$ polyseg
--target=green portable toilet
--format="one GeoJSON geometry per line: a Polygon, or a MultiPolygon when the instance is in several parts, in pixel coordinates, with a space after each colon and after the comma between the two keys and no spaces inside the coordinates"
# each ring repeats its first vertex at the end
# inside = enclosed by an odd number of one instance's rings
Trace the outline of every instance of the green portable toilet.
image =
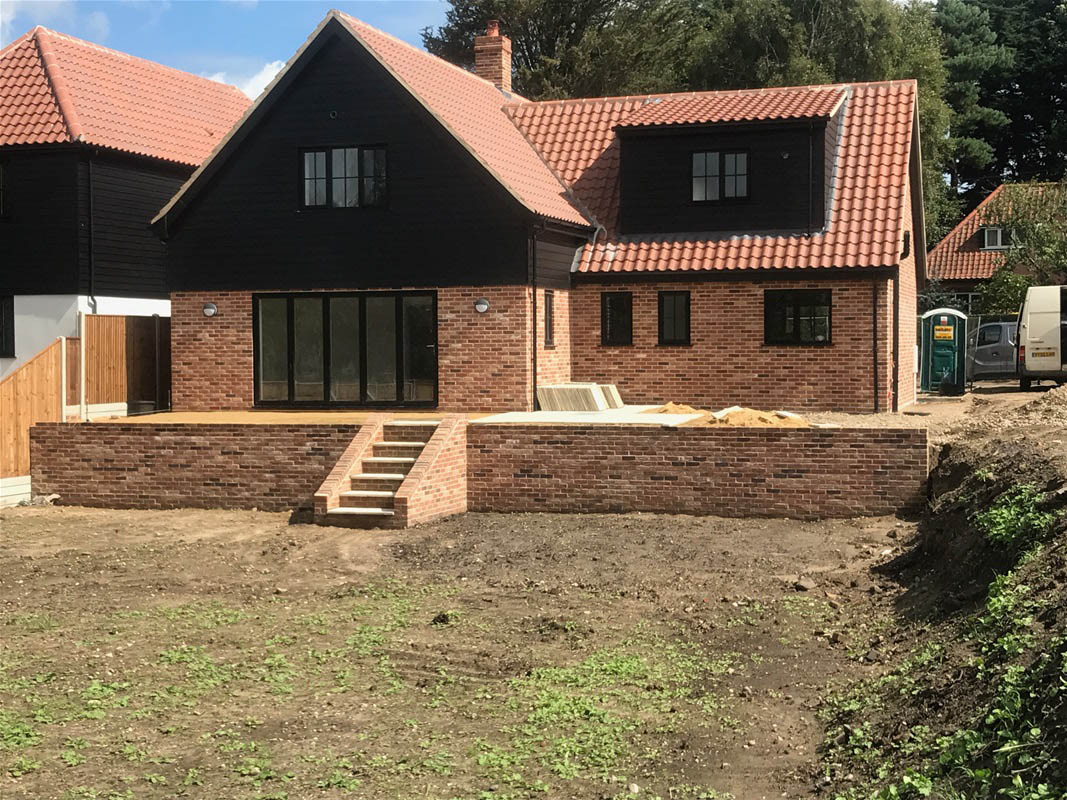
{"type": "Polygon", "coordinates": [[[927,312],[922,316],[921,391],[938,393],[956,395],[964,393],[967,331],[967,315],[956,309],[942,308],[927,312]]]}

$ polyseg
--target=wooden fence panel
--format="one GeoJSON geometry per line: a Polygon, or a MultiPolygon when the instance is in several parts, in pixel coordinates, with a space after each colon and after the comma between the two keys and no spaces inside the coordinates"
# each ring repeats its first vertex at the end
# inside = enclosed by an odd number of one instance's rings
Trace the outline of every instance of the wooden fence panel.
{"type": "Polygon", "coordinates": [[[80,386],[81,366],[80,338],[74,337],[67,337],[66,342],[66,392],[65,403],[72,406],[80,404],[80,386]]]}
{"type": "Polygon", "coordinates": [[[62,362],[61,343],[58,339],[0,382],[0,477],[15,477],[29,474],[29,428],[38,422],[62,420],[62,362]]]}
{"type": "Polygon", "coordinates": [[[127,317],[108,315],[88,315],[84,317],[86,341],[86,402],[91,405],[100,404],[123,403],[128,402],[127,363],[127,317]]]}

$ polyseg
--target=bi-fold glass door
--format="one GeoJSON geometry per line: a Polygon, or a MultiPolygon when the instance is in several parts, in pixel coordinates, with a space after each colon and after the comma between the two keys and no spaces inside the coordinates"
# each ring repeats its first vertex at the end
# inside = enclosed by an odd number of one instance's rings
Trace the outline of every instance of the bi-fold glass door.
{"type": "Polygon", "coordinates": [[[436,406],[437,397],[437,348],[436,295],[432,293],[369,292],[365,293],[266,294],[254,296],[255,389],[257,406],[366,406],[391,405],[436,406]]]}

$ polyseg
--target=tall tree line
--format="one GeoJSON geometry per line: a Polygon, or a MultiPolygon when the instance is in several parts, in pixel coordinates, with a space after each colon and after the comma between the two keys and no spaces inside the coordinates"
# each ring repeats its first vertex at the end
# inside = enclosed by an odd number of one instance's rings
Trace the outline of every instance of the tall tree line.
{"type": "Polygon", "coordinates": [[[474,36],[483,33],[486,20],[497,17],[513,40],[516,91],[532,99],[914,78],[919,82],[928,242],[937,242],[966,211],[1003,180],[1058,180],[1067,168],[1067,5],[1061,0],[915,0],[509,0],[451,0],[444,26],[423,31],[424,46],[431,52],[465,66],[472,66],[474,36]]]}

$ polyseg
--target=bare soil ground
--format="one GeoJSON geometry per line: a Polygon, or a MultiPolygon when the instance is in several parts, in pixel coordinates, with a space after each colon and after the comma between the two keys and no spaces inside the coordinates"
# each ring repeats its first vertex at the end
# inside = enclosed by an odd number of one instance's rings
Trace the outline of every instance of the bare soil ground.
{"type": "Polygon", "coordinates": [[[688,798],[801,796],[809,793],[821,728],[812,716],[826,683],[872,671],[892,600],[867,567],[890,556],[914,526],[891,518],[815,523],[653,516],[472,515],[404,533],[368,533],[288,524],[284,515],[214,511],[139,512],[31,506],[3,512],[0,536],[0,770],[0,795],[6,798],[602,797],[629,796],[688,798]]]}

